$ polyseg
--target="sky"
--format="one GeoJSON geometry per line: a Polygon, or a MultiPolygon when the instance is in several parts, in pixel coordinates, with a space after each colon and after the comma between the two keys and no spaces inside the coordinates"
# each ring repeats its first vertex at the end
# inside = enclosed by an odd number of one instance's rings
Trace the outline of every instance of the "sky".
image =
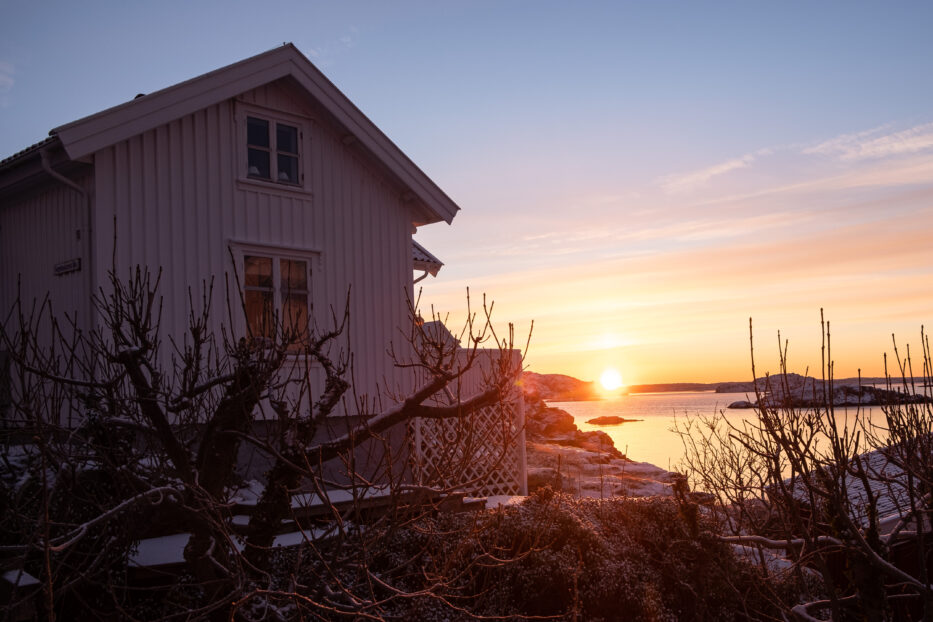
{"type": "Polygon", "coordinates": [[[791,371],[821,373],[821,309],[830,323],[835,376],[880,375],[895,333],[901,352],[919,353],[921,328],[933,314],[933,3],[821,2],[313,2],[16,2],[0,0],[0,158],[42,139],[51,128],[291,41],[462,208],[451,226],[441,223],[420,228],[415,238],[446,263],[437,278],[420,282],[425,315],[433,307],[454,325],[462,321],[468,286],[474,306],[486,294],[501,332],[511,321],[521,343],[535,320],[527,361],[530,370],[594,379],[611,366],[629,383],[750,380],[749,318],[754,328],[756,371],[778,371],[778,332],[787,343],[791,371]]]}

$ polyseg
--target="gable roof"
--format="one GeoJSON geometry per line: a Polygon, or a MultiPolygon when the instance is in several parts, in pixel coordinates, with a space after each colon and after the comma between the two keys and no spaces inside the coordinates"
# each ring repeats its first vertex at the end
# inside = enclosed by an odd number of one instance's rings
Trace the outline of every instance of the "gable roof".
{"type": "Polygon", "coordinates": [[[406,188],[422,205],[424,224],[442,221],[451,222],[460,208],[293,45],[289,43],[280,47],[58,127],[50,132],[59,138],[68,156],[73,160],[83,158],[101,149],[273,81],[289,76],[329,113],[406,188]]]}

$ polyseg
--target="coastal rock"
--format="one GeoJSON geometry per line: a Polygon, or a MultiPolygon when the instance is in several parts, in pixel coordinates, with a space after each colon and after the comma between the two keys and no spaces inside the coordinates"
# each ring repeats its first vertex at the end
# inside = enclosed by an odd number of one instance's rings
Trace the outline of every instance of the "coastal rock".
{"type": "Polygon", "coordinates": [[[526,470],[528,491],[530,493],[546,486],[556,489],[562,488],[562,483],[560,479],[559,472],[556,468],[548,467],[529,467],[526,470]]]}
{"type": "Polygon", "coordinates": [[[857,387],[843,386],[833,391],[833,400],[835,404],[856,405],[880,405],[907,404],[930,403],[929,399],[921,395],[910,395],[905,393],[865,386],[857,387]]]}
{"type": "Polygon", "coordinates": [[[602,416],[587,420],[587,423],[593,425],[615,425],[630,422],[644,421],[640,419],[628,419],[617,416],[602,416]]]}
{"type": "MultiPolygon", "coordinates": [[[[756,380],[763,405],[769,408],[815,408],[824,407],[830,402],[837,406],[874,406],[904,404],[931,403],[930,399],[921,395],[913,395],[903,392],[877,388],[847,381],[834,383],[831,395],[825,395],[822,380],[790,373],[765,377],[756,380]]],[[[729,409],[754,408],[758,407],[758,402],[738,401],[728,405],[729,409]]]]}
{"type": "Polygon", "coordinates": [[[528,488],[530,492],[545,486],[584,496],[605,497],[616,495],[638,496],[671,495],[671,473],[654,465],[633,462],[617,450],[610,436],[602,430],[583,432],[577,428],[572,415],[560,409],[547,407],[542,400],[526,398],[526,449],[528,488]]]}
{"type": "Polygon", "coordinates": [[[526,434],[538,438],[573,434],[577,429],[573,416],[563,410],[556,408],[543,407],[536,410],[530,415],[526,417],[526,434]]]}
{"type": "Polygon", "coordinates": [[[572,377],[560,374],[542,374],[526,371],[522,375],[519,383],[525,395],[537,399],[555,401],[571,401],[595,399],[598,395],[594,382],[583,381],[572,377]]]}
{"type": "Polygon", "coordinates": [[[613,458],[622,459],[626,457],[615,447],[610,436],[605,432],[600,430],[584,432],[578,430],[574,436],[574,441],[573,445],[582,449],[608,455],[613,458]]]}

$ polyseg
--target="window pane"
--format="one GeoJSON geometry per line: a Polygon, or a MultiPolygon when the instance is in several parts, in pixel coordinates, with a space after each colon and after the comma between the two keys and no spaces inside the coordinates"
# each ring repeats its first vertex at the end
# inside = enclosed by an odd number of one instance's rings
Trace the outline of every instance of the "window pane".
{"type": "Polygon", "coordinates": [[[249,145],[270,148],[269,137],[269,121],[252,117],[247,117],[247,144],[249,145]]]}
{"type": "Polygon", "coordinates": [[[267,179],[271,179],[270,155],[269,152],[256,149],[248,148],[248,176],[253,177],[267,179]]]}
{"type": "Polygon", "coordinates": [[[257,337],[268,337],[272,335],[273,319],[273,296],[272,291],[258,290],[246,290],[244,294],[247,321],[252,336],[257,337]]]}
{"type": "Polygon", "coordinates": [[[299,260],[293,260],[281,259],[280,266],[283,292],[307,292],[307,277],[308,273],[307,266],[307,262],[299,260]]]}
{"type": "Polygon", "coordinates": [[[277,137],[276,150],[281,153],[298,154],[298,128],[281,124],[277,124],[277,137]]]}
{"type": "Polygon", "coordinates": [[[306,293],[292,293],[283,296],[282,320],[284,325],[284,329],[297,339],[304,340],[308,334],[308,299],[306,293]]]}
{"type": "Polygon", "coordinates": [[[245,285],[248,287],[258,287],[272,289],[273,285],[272,274],[272,259],[268,257],[246,256],[244,258],[245,285]]]}
{"type": "Polygon", "coordinates": [[[281,182],[291,183],[295,184],[299,183],[298,176],[298,157],[279,154],[277,159],[278,171],[277,180],[281,182]]]}

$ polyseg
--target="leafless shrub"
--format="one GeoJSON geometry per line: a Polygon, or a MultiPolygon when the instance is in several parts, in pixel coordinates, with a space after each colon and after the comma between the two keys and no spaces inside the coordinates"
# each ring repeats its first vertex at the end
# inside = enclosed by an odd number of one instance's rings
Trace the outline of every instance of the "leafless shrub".
{"type": "Polygon", "coordinates": [[[524,360],[514,351],[512,327],[502,339],[493,329],[490,305],[469,314],[459,341],[440,343],[416,321],[394,354],[396,364],[412,371],[418,380],[409,392],[376,399],[353,392],[347,310],[324,329],[274,314],[241,337],[231,332],[232,317],[245,309],[227,308],[228,326],[221,335],[211,332],[213,284],[205,284],[199,300],[190,295],[187,333],[167,336],[161,333],[160,275],[138,268],[125,280],[111,273],[108,288],[94,296],[98,329],[83,333],[72,318],[56,316],[48,300],[29,306],[20,299],[0,325],[0,349],[8,352],[12,380],[0,468],[0,550],[5,568],[38,579],[38,587],[15,581],[6,612],[15,612],[32,603],[47,618],[227,619],[382,618],[397,601],[426,596],[446,604],[448,577],[372,569],[386,542],[453,499],[456,487],[471,484],[455,475],[482,450],[489,466],[518,433],[507,403],[524,360]],[[460,434],[430,475],[414,481],[410,461],[398,437],[415,419],[453,422],[460,434]],[[142,539],[181,533],[186,542],[177,573],[140,579],[138,546],[142,539]],[[238,456],[248,446],[271,463],[246,525],[235,518],[238,456]],[[509,434],[496,436],[501,446],[488,446],[485,431],[470,425],[472,416],[481,409],[495,408],[509,434]],[[293,526],[293,547],[274,546],[284,524],[293,526]],[[311,380],[310,364],[324,371],[322,386],[311,380]],[[325,434],[339,413],[342,432],[325,434]],[[480,377],[468,394],[465,381],[473,374],[480,377]]]}
{"type": "MultiPolygon", "coordinates": [[[[788,379],[787,343],[780,343],[780,374],[755,383],[757,403],[754,419],[739,424],[724,415],[690,419],[678,429],[686,450],[685,463],[693,485],[715,498],[705,508],[729,531],[719,539],[740,547],[757,562],[766,576],[795,576],[801,601],[782,602],[787,614],[795,619],[874,620],[933,619],[933,591],[929,579],[929,526],[933,415],[930,401],[907,397],[930,385],[930,352],[926,335],[921,331],[923,367],[922,380],[916,381],[909,354],[901,360],[895,344],[898,380],[888,379],[889,390],[899,382],[903,391],[887,395],[889,403],[880,408],[885,421],[871,420],[865,407],[839,405],[831,353],[830,322],[823,322],[822,379],[810,386],[792,386],[788,379]],[[785,560],[776,560],[774,551],[779,551],[785,560]]],[[[752,346],[752,370],[755,377],[754,350],[752,346]]]]}

